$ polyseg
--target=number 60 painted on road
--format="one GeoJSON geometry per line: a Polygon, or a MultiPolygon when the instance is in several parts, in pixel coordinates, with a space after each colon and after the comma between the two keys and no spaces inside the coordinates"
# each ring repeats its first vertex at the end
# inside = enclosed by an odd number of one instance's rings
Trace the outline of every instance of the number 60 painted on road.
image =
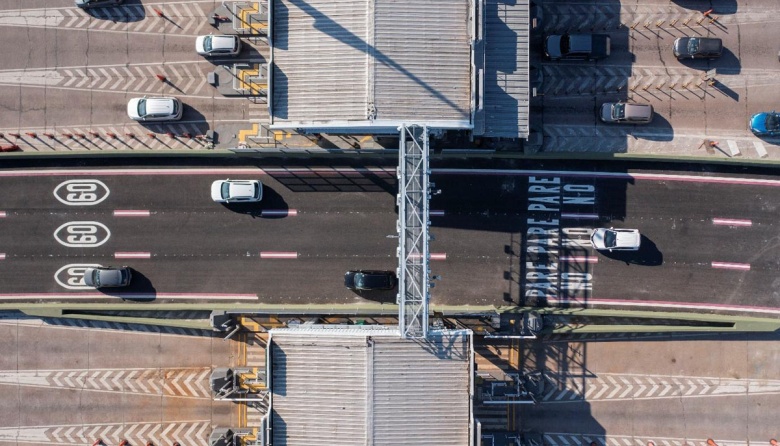
{"type": "Polygon", "coordinates": [[[101,246],[109,240],[111,234],[108,228],[101,223],[92,221],[77,221],[65,223],[54,231],[54,238],[61,244],[67,247],[74,247],[89,248],[101,246]]]}
{"type": "Polygon", "coordinates": [[[109,196],[110,192],[108,188],[103,182],[93,179],[77,179],[61,182],[55,189],[53,193],[55,197],[64,204],[71,206],[86,206],[95,205],[103,201],[109,196]],[[63,196],[58,195],[63,192],[63,196]]]}

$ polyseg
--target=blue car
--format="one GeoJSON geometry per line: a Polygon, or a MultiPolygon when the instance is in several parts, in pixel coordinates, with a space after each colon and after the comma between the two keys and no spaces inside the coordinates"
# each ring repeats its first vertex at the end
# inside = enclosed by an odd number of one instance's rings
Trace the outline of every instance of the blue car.
{"type": "Polygon", "coordinates": [[[780,135],[780,113],[774,111],[770,112],[764,112],[753,115],[749,121],[749,128],[755,135],[762,136],[773,136],[780,135]]]}

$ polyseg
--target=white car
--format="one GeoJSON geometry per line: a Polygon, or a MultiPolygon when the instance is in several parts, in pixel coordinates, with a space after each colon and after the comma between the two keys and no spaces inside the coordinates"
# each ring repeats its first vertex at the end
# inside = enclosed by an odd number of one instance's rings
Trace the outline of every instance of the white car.
{"type": "Polygon", "coordinates": [[[180,120],[183,113],[183,106],[180,100],[174,97],[145,97],[139,98],[134,98],[129,100],[127,107],[127,113],[130,118],[137,121],[167,121],[180,120]]]}
{"type": "Polygon", "coordinates": [[[239,54],[241,49],[241,42],[238,36],[234,35],[208,35],[197,37],[195,45],[197,53],[204,56],[235,56],[239,54]]]}
{"type": "Polygon", "coordinates": [[[636,251],[640,249],[641,237],[638,229],[599,228],[594,230],[591,236],[591,242],[593,247],[598,250],[636,251]]]}
{"type": "Polygon", "coordinates": [[[216,202],[225,203],[258,202],[262,200],[263,188],[260,181],[254,180],[218,180],[212,183],[211,190],[211,197],[216,202]]]}

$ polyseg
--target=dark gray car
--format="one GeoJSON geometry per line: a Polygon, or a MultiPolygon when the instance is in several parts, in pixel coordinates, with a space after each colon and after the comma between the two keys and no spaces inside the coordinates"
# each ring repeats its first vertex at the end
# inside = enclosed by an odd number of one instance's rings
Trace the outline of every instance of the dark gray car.
{"type": "Polygon", "coordinates": [[[132,275],[130,269],[127,267],[98,267],[94,268],[88,268],[85,270],[83,278],[85,285],[96,288],[111,287],[123,287],[129,285],[132,275]]]}
{"type": "Polygon", "coordinates": [[[722,40],[720,38],[698,37],[682,37],[675,40],[673,47],[674,55],[679,59],[713,59],[721,56],[723,48],[722,40]]]}
{"type": "Polygon", "coordinates": [[[395,273],[391,271],[354,270],[345,273],[344,280],[345,287],[349,289],[364,291],[375,290],[390,290],[394,289],[397,283],[397,279],[395,273]]]}
{"type": "Polygon", "coordinates": [[[75,0],[75,6],[86,9],[97,7],[114,6],[122,4],[124,0],[75,0]]]}

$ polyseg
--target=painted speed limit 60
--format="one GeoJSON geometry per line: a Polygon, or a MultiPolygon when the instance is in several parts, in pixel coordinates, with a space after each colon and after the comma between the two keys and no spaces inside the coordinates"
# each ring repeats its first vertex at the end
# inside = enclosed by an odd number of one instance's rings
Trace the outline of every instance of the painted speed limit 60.
{"type": "Polygon", "coordinates": [[[68,180],[61,183],[54,190],[54,196],[62,203],[71,206],[90,206],[98,204],[105,200],[109,196],[110,192],[108,188],[103,182],[93,179],[76,179],[74,180],[68,180]]]}
{"type": "Polygon", "coordinates": [[[55,239],[61,244],[67,247],[84,248],[92,248],[100,246],[107,242],[111,235],[109,229],[101,223],[93,221],[76,221],[66,223],[57,228],[54,233],[55,239]]]}

